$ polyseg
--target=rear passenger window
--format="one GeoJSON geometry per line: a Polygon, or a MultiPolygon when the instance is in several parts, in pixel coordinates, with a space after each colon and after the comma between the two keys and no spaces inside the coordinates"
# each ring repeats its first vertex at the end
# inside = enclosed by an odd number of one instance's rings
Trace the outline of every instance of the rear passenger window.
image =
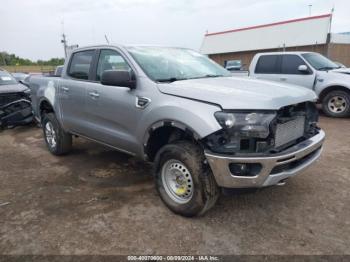
{"type": "Polygon", "coordinates": [[[282,57],[282,61],[281,70],[282,74],[304,74],[298,70],[298,67],[301,65],[306,65],[305,63],[299,56],[295,55],[283,55],[282,57]]]}
{"type": "Polygon", "coordinates": [[[277,55],[264,55],[259,58],[256,66],[255,73],[262,74],[278,74],[280,73],[279,60],[279,56],[277,55]]]}
{"type": "Polygon", "coordinates": [[[68,73],[68,75],[74,78],[79,79],[88,80],[89,78],[89,73],[92,61],[94,54],[95,50],[87,50],[89,51],[84,51],[78,52],[73,54],[70,65],[68,73]]]}
{"type": "Polygon", "coordinates": [[[101,80],[102,73],[107,70],[126,70],[130,71],[131,69],[130,67],[124,59],[117,51],[105,49],[106,50],[101,50],[100,56],[98,62],[96,77],[96,80],[99,81],[101,80]]]}

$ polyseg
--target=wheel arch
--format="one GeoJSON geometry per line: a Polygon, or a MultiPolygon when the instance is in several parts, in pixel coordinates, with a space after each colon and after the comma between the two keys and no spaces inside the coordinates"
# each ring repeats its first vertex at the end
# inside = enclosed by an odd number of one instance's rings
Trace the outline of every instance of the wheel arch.
{"type": "Polygon", "coordinates": [[[337,90],[337,91],[341,90],[339,91],[344,91],[348,93],[350,96],[350,89],[341,85],[333,85],[329,86],[327,88],[323,89],[319,96],[319,100],[322,104],[323,99],[331,92],[337,90]]]}
{"type": "Polygon", "coordinates": [[[51,112],[55,114],[54,106],[50,103],[48,99],[44,98],[39,102],[38,114],[41,119],[44,113],[46,113],[51,112]]]}
{"type": "Polygon", "coordinates": [[[145,135],[143,139],[143,150],[145,158],[150,161],[154,161],[156,155],[160,148],[170,142],[180,140],[180,139],[193,141],[195,143],[200,144],[200,135],[195,131],[191,128],[186,125],[185,124],[175,120],[160,120],[150,126],[147,130],[145,135]]]}

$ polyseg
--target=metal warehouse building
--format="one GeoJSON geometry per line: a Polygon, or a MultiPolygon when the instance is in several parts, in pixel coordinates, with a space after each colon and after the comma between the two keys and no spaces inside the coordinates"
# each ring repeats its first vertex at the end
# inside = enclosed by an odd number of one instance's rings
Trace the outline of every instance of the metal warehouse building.
{"type": "Polygon", "coordinates": [[[315,16],[291,20],[256,26],[206,34],[201,47],[201,52],[207,55],[221,65],[225,65],[225,62],[229,60],[242,60],[242,64],[244,64],[248,67],[254,55],[259,52],[288,51],[311,51],[318,52],[328,57],[332,60],[342,63],[350,68],[350,34],[334,34],[330,33],[332,20],[332,14],[325,15],[315,16]]]}

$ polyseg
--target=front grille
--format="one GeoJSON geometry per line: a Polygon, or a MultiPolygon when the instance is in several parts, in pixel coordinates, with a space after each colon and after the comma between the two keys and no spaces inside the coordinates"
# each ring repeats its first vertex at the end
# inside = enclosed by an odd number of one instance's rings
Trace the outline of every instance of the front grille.
{"type": "Polygon", "coordinates": [[[23,94],[21,93],[11,93],[9,94],[0,94],[0,106],[2,106],[18,100],[22,98],[23,98],[23,94]]]}
{"type": "Polygon", "coordinates": [[[277,124],[275,139],[275,147],[277,148],[301,137],[304,135],[305,127],[305,117],[303,116],[299,116],[294,119],[286,122],[284,123],[277,124]]]}

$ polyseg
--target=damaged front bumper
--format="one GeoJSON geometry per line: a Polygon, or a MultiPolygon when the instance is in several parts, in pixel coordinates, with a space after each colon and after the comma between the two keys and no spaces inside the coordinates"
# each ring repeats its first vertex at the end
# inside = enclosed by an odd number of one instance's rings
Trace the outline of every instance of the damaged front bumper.
{"type": "Polygon", "coordinates": [[[32,110],[31,103],[29,100],[25,99],[18,99],[20,100],[13,101],[7,104],[0,106],[0,129],[9,128],[17,126],[25,125],[31,123],[33,120],[33,115],[32,110]]]}
{"type": "Polygon", "coordinates": [[[321,153],[325,135],[324,131],[320,130],[318,134],[287,149],[277,154],[269,156],[258,156],[254,157],[244,156],[233,156],[235,157],[213,153],[209,151],[205,151],[205,155],[211,168],[217,183],[219,186],[227,188],[257,188],[275,185],[284,180],[299,173],[309,166],[318,159],[321,153]],[[245,168],[245,172],[240,172],[240,170],[245,168]]]}

